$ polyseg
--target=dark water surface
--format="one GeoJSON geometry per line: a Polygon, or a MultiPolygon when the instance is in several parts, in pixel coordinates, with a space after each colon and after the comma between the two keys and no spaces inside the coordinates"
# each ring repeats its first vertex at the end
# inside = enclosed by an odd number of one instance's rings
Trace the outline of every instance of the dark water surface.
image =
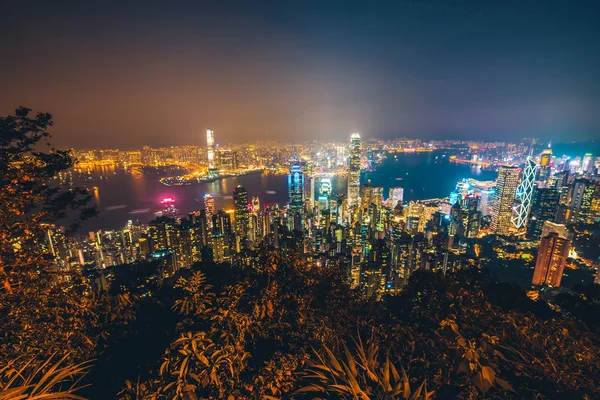
{"type": "MultiPolygon", "coordinates": [[[[132,174],[118,168],[98,168],[86,174],[79,175],[74,181],[78,184],[84,182],[89,187],[98,187],[94,194],[94,201],[99,211],[98,217],[84,223],[80,231],[84,232],[101,229],[116,229],[125,225],[128,220],[147,222],[155,217],[154,212],[160,209],[160,200],[165,197],[174,197],[176,206],[183,214],[204,208],[203,201],[204,194],[209,193],[214,196],[216,209],[232,207],[232,191],[238,185],[243,185],[248,192],[249,199],[259,197],[261,204],[272,203],[286,204],[288,200],[286,175],[258,173],[190,186],[168,187],[161,184],[158,176],[142,174],[132,174]]],[[[473,168],[469,166],[450,163],[442,152],[412,154],[398,154],[396,158],[392,155],[382,162],[376,170],[363,174],[361,181],[383,186],[386,198],[389,187],[400,186],[404,188],[404,197],[405,201],[447,196],[459,179],[470,177],[482,180],[495,180],[496,173],[473,168]]],[[[346,193],[346,178],[341,177],[332,179],[333,193],[346,193]]]]}

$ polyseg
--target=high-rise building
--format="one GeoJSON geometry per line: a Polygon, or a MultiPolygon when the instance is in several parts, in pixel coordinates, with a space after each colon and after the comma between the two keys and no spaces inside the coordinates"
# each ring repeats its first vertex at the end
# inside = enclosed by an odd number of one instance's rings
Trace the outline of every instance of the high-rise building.
{"type": "Polygon", "coordinates": [[[550,176],[551,168],[552,154],[551,143],[549,143],[547,148],[543,150],[540,156],[540,163],[539,167],[538,180],[543,183],[547,181],[550,176]]]}
{"type": "Polygon", "coordinates": [[[332,189],[331,183],[331,179],[326,177],[322,177],[320,181],[319,188],[319,195],[318,199],[319,209],[322,210],[329,209],[329,202],[331,197],[332,189]]]}
{"type": "Polygon", "coordinates": [[[566,235],[556,232],[550,232],[541,238],[532,282],[535,285],[550,285],[556,287],[560,286],[565,264],[569,253],[571,241],[566,235]]]}
{"type": "Polygon", "coordinates": [[[535,188],[533,195],[531,209],[529,219],[527,225],[527,237],[531,239],[539,239],[542,233],[542,227],[546,221],[555,221],[560,199],[560,192],[558,189],[548,188],[535,188]]]}
{"type": "Polygon", "coordinates": [[[513,211],[512,220],[513,225],[518,229],[525,227],[531,206],[533,192],[535,187],[535,182],[537,170],[537,165],[531,157],[527,157],[521,182],[517,188],[516,195],[516,206],[513,211]]]}
{"type": "Polygon", "coordinates": [[[213,224],[212,247],[214,261],[218,263],[227,262],[231,261],[232,236],[231,221],[230,214],[221,209],[220,211],[213,216],[213,224]]]}
{"type": "Polygon", "coordinates": [[[250,217],[250,240],[254,242],[258,241],[262,238],[263,234],[262,227],[263,229],[262,222],[262,213],[260,205],[260,201],[258,197],[252,197],[252,211],[250,217]]]}
{"type": "Polygon", "coordinates": [[[178,211],[175,206],[175,200],[171,197],[166,197],[161,200],[161,205],[163,208],[162,212],[162,216],[173,218],[177,216],[178,211]]]}
{"type": "Polygon", "coordinates": [[[336,165],[339,166],[343,166],[345,162],[345,147],[343,146],[337,146],[336,149],[336,165]]]}
{"type": "Polygon", "coordinates": [[[238,169],[239,165],[238,158],[238,154],[236,151],[221,149],[216,153],[218,156],[218,164],[220,168],[226,171],[230,171],[238,169]]]}
{"type": "Polygon", "coordinates": [[[596,182],[594,192],[592,195],[592,198],[590,203],[589,218],[590,223],[600,220],[600,184],[596,182]]]}
{"type": "Polygon", "coordinates": [[[514,199],[519,181],[519,176],[520,168],[512,166],[501,166],[498,171],[498,175],[496,191],[496,196],[493,207],[492,214],[491,229],[493,233],[501,235],[509,235],[511,227],[511,218],[513,210],[514,199]]]}
{"type": "Polygon", "coordinates": [[[593,158],[591,153],[586,153],[583,158],[582,165],[582,173],[586,174],[587,173],[591,172],[591,167],[593,166],[592,159],[593,158]]]}
{"type": "Polygon", "coordinates": [[[236,236],[242,240],[247,238],[249,224],[248,195],[246,190],[243,186],[239,185],[233,190],[234,213],[235,227],[235,232],[236,236]]]}
{"type": "Polygon", "coordinates": [[[380,186],[375,186],[368,184],[363,184],[360,188],[361,197],[360,198],[360,207],[364,210],[368,209],[371,204],[375,204],[380,210],[383,203],[382,194],[384,189],[380,186]]]}
{"type": "Polygon", "coordinates": [[[480,229],[481,213],[478,209],[479,203],[479,197],[472,195],[467,195],[463,200],[462,209],[464,232],[464,236],[470,238],[474,238],[478,234],[480,229]]]}
{"type": "Polygon", "coordinates": [[[486,216],[491,215],[496,192],[494,188],[480,191],[479,211],[481,212],[482,216],[486,216]]]}
{"type": "Polygon", "coordinates": [[[317,177],[315,176],[310,176],[308,177],[309,181],[308,188],[308,201],[310,205],[309,207],[309,211],[313,212],[312,211],[315,205],[315,197],[316,183],[317,177]]]}
{"type": "Polygon", "coordinates": [[[348,191],[347,195],[348,201],[348,207],[351,208],[359,205],[360,177],[360,165],[361,161],[360,156],[361,139],[359,133],[352,133],[350,137],[350,148],[348,172],[348,191]]]}
{"type": "Polygon", "coordinates": [[[542,227],[542,231],[541,236],[542,237],[548,236],[551,233],[556,233],[561,237],[565,237],[566,239],[569,235],[569,232],[565,224],[555,223],[551,221],[545,221],[542,227]]]}
{"type": "Polygon", "coordinates": [[[209,230],[213,228],[213,216],[215,213],[215,205],[213,196],[207,193],[204,196],[204,205],[205,209],[208,228],[209,230]]]}
{"type": "Polygon", "coordinates": [[[542,151],[540,158],[540,166],[543,167],[549,167],[552,159],[552,154],[551,143],[549,143],[547,148],[542,151]]]}
{"type": "Polygon", "coordinates": [[[288,175],[288,191],[289,197],[288,220],[288,226],[292,229],[301,230],[302,226],[294,226],[294,220],[298,214],[301,220],[304,213],[305,202],[304,199],[304,175],[299,161],[297,159],[292,162],[290,168],[290,172],[288,175]]]}
{"type": "Polygon", "coordinates": [[[398,203],[402,204],[403,200],[403,188],[401,187],[393,187],[389,189],[388,206],[392,209],[394,209],[398,204],[398,203]]]}
{"type": "Polygon", "coordinates": [[[579,178],[574,181],[570,195],[569,207],[570,211],[569,218],[569,223],[592,223],[595,218],[592,211],[594,197],[596,190],[596,183],[595,183],[583,178],[579,178]]]}
{"type": "Polygon", "coordinates": [[[172,220],[157,219],[150,222],[148,226],[148,234],[150,241],[150,249],[152,252],[156,252],[160,250],[172,251],[176,242],[176,236],[174,226],[171,222],[172,220]]]}
{"type": "Polygon", "coordinates": [[[214,179],[218,177],[218,170],[216,167],[215,156],[214,133],[212,129],[206,129],[207,151],[208,166],[207,179],[214,179]]]}

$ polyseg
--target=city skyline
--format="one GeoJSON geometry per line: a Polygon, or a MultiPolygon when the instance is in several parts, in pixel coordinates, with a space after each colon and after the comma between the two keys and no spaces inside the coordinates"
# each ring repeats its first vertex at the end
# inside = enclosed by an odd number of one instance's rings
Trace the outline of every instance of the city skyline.
{"type": "Polygon", "coordinates": [[[129,147],[139,143],[155,146],[194,144],[201,127],[209,126],[218,131],[223,143],[237,143],[247,138],[289,141],[296,138],[342,140],[348,132],[358,131],[372,137],[418,137],[426,139],[492,139],[499,136],[507,140],[535,136],[557,141],[594,139],[599,131],[597,86],[600,56],[593,39],[599,33],[590,11],[593,3],[557,1],[548,4],[532,0],[497,3],[424,1],[373,2],[305,2],[293,6],[282,4],[249,5],[237,1],[226,7],[213,3],[168,5],[150,2],[139,8],[134,3],[120,4],[86,2],[12,3],[4,9],[0,40],[7,58],[16,61],[0,65],[0,82],[10,96],[3,96],[0,106],[3,115],[20,105],[55,114],[55,144],[62,147],[105,146],[129,147]]]}
{"type": "Polygon", "coordinates": [[[67,398],[99,400],[351,398],[388,399],[528,399],[597,398],[600,354],[600,94],[599,4],[591,0],[345,0],[288,2],[86,1],[12,1],[0,6],[0,86],[0,373],[0,399],[67,398]]]}

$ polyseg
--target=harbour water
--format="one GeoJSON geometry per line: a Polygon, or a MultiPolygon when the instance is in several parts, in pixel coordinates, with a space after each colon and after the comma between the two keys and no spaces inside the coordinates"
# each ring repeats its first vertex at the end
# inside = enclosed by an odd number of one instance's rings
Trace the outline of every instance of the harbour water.
{"type": "MultiPolygon", "coordinates": [[[[247,189],[249,198],[258,197],[262,203],[278,203],[283,206],[288,202],[287,183],[287,176],[282,174],[258,173],[222,179],[214,182],[185,186],[168,187],[159,182],[160,175],[134,174],[127,172],[120,168],[104,167],[76,175],[75,184],[85,183],[88,187],[95,187],[93,202],[99,210],[99,216],[83,224],[80,231],[86,232],[100,229],[104,230],[121,228],[128,220],[146,222],[155,218],[155,211],[160,210],[160,200],[166,197],[174,197],[176,206],[182,214],[203,208],[203,197],[207,192],[214,197],[216,209],[232,207],[232,191],[238,185],[242,185],[247,189]]],[[[458,180],[470,177],[482,180],[493,180],[496,176],[495,172],[483,171],[477,167],[450,163],[447,156],[441,151],[427,153],[418,153],[389,155],[375,170],[363,173],[361,181],[383,186],[386,197],[389,188],[399,186],[404,188],[404,201],[448,196],[458,180]]],[[[332,182],[333,195],[346,192],[346,177],[333,177],[332,182]]]]}

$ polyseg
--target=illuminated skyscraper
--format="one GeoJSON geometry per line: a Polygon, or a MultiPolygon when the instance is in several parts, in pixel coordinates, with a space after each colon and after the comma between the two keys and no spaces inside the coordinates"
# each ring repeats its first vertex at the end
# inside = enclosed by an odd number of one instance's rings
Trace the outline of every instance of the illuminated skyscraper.
{"type": "Polygon", "coordinates": [[[263,229],[262,222],[262,213],[260,205],[260,201],[258,197],[252,197],[252,211],[250,217],[250,240],[255,241],[255,242],[262,238],[263,234],[262,227],[263,229]]]}
{"type": "Polygon", "coordinates": [[[540,162],[538,171],[538,175],[537,179],[545,185],[551,173],[551,169],[552,153],[551,144],[549,143],[547,148],[543,150],[540,156],[540,162]]]}
{"type": "Polygon", "coordinates": [[[233,191],[234,212],[235,226],[235,235],[241,239],[245,239],[247,236],[249,223],[248,196],[246,189],[242,186],[238,185],[233,191]]]}
{"type": "Polygon", "coordinates": [[[550,285],[556,287],[560,286],[565,264],[569,253],[571,241],[566,235],[556,232],[551,232],[541,238],[532,283],[535,285],[550,285]]]}
{"type": "Polygon", "coordinates": [[[343,166],[345,162],[345,147],[343,146],[338,146],[336,149],[336,165],[339,166],[343,166]]]}
{"type": "Polygon", "coordinates": [[[533,192],[535,187],[535,182],[537,170],[537,165],[531,157],[527,157],[521,182],[518,187],[516,193],[516,206],[513,211],[512,220],[513,225],[518,229],[523,228],[526,224],[529,214],[531,206],[533,192]]]}
{"type": "Polygon", "coordinates": [[[560,198],[560,192],[558,189],[546,188],[535,188],[533,195],[530,216],[527,225],[527,237],[531,239],[539,239],[542,233],[542,227],[546,221],[555,221],[560,198]]]}
{"type": "Polygon", "coordinates": [[[232,232],[231,225],[231,220],[230,215],[226,212],[221,210],[213,216],[213,227],[212,244],[214,261],[218,263],[227,262],[231,261],[231,254],[232,244],[231,236],[232,232]]]}
{"type": "Polygon", "coordinates": [[[208,179],[214,179],[218,177],[218,169],[216,168],[215,157],[214,133],[212,129],[210,129],[206,129],[207,147],[208,169],[207,175],[208,179]]]}
{"type": "Polygon", "coordinates": [[[496,190],[497,192],[493,207],[492,214],[491,229],[493,233],[501,235],[507,235],[510,233],[512,212],[516,192],[519,181],[519,176],[520,168],[511,166],[500,166],[498,172],[497,186],[496,190]]]}
{"type": "Polygon", "coordinates": [[[552,154],[551,143],[549,143],[547,148],[542,151],[540,158],[540,166],[543,167],[550,167],[551,160],[552,158],[552,154]]]}
{"type": "Polygon", "coordinates": [[[161,205],[163,208],[162,212],[162,216],[173,218],[177,217],[177,210],[175,207],[175,200],[171,197],[166,197],[161,200],[161,205]]]}
{"type": "Polygon", "coordinates": [[[592,154],[590,153],[586,153],[583,158],[582,165],[582,173],[584,173],[585,174],[590,172],[592,164],[592,154]]]}
{"type": "Polygon", "coordinates": [[[318,196],[319,209],[322,210],[329,209],[329,201],[331,197],[332,190],[331,181],[328,177],[322,177],[320,181],[319,188],[319,198],[318,196]]]}
{"type": "Polygon", "coordinates": [[[361,142],[359,133],[353,133],[350,137],[350,149],[348,173],[348,208],[358,206],[359,202],[360,180],[360,150],[361,142]]]}
{"type": "Polygon", "coordinates": [[[590,223],[594,222],[595,217],[593,210],[593,206],[597,183],[581,178],[574,181],[570,195],[570,199],[569,206],[570,210],[569,223],[590,223]]]}
{"type": "Polygon", "coordinates": [[[492,211],[493,204],[496,192],[495,189],[490,189],[486,190],[482,190],[480,193],[479,211],[481,212],[482,216],[486,216],[491,215],[492,211]]]}
{"type": "Polygon", "coordinates": [[[304,213],[304,175],[299,161],[297,159],[292,162],[290,169],[288,176],[289,212],[288,219],[288,226],[292,229],[301,229],[301,227],[296,227],[293,222],[296,216],[299,215],[301,220],[304,213]]]}
{"type": "Polygon", "coordinates": [[[311,212],[315,205],[315,200],[316,180],[316,176],[309,176],[308,194],[308,198],[310,205],[309,209],[311,212]]]}
{"type": "Polygon", "coordinates": [[[551,221],[545,221],[542,227],[541,237],[545,237],[552,233],[557,233],[561,237],[568,238],[569,232],[566,225],[558,223],[555,223],[551,221]]]}
{"type": "Polygon", "coordinates": [[[208,228],[209,230],[212,229],[213,225],[213,216],[215,213],[215,205],[213,196],[207,193],[204,196],[204,203],[205,209],[208,228]]]}
{"type": "Polygon", "coordinates": [[[399,187],[394,187],[389,189],[388,207],[389,206],[392,210],[396,207],[398,203],[402,204],[403,200],[403,188],[399,187]]]}

